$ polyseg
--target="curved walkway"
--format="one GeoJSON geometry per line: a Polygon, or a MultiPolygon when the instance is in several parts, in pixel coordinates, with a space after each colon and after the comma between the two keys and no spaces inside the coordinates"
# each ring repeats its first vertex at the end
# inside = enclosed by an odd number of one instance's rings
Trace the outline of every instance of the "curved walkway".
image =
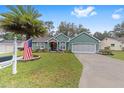
{"type": "Polygon", "coordinates": [[[79,87],[81,88],[85,87],[86,88],[96,88],[94,87],[99,88],[119,88],[123,87],[124,89],[124,61],[119,60],[111,58],[106,56],[95,54],[75,54],[76,56],[80,61],[83,65],[83,70],[82,75],[80,79],[80,82],[79,87]]]}

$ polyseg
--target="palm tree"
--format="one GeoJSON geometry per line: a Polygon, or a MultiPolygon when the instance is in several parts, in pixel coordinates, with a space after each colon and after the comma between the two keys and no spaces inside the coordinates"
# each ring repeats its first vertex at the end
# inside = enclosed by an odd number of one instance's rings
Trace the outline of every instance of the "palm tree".
{"type": "Polygon", "coordinates": [[[46,33],[46,29],[43,22],[40,19],[39,21],[39,17],[43,16],[33,7],[31,6],[6,6],[10,11],[5,13],[1,13],[0,16],[1,16],[0,21],[0,27],[6,30],[7,31],[14,32],[15,34],[19,34],[26,35],[26,39],[29,39],[31,37],[36,37],[40,36],[44,34],[45,31],[46,33]]]}

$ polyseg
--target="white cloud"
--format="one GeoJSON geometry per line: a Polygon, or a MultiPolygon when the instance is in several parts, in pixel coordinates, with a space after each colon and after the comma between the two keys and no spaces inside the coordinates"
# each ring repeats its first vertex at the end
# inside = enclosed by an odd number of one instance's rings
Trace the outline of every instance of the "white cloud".
{"type": "Polygon", "coordinates": [[[124,10],[123,8],[118,8],[120,9],[115,10],[113,14],[112,13],[112,18],[116,20],[118,20],[122,18],[122,14],[124,10]]]}
{"type": "Polygon", "coordinates": [[[97,12],[93,11],[90,15],[91,16],[97,15],[97,12]]]}
{"type": "Polygon", "coordinates": [[[82,8],[84,7],[74,8],[74,9],[71,13],[71,14],[76,16],[77,17],[86,17],[91,15],[92,16],[98,14],[95,12],[95,8],[91,6],[90,6],[85,9],[82,8]]]}
{"type": "Polygon", "coordinates": [[[112,18],[116,20],[120,19],[121,18],[121,14],[112,14],[112,18]]]}
{"type": "Polygon", "coordinates": [[[113,13],[118,13],[123,11],[124,9],[122,8],[120,8],[114,11],[116,12],[113,13]]]}

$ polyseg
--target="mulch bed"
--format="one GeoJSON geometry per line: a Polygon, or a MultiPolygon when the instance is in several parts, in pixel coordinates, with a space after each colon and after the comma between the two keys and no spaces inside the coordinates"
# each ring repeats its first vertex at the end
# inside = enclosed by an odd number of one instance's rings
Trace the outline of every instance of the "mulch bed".
{"type": "Polygon", "coordinates": [[[41,58],[39,55],[33,55],[33,58],[29,60],[24,60],[22,56],[21,59],[17,60],[20,62],[24,62],[37,60],[41,58]]]}

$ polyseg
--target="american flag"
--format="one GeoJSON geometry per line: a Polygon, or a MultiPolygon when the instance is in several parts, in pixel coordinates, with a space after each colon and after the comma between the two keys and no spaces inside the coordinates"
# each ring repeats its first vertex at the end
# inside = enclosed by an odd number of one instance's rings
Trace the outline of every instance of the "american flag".
{"type": "Polygon", "coordinates": [[[32,59],[33,55],[32,57],[32,39],[30,39],[24,42],[24,47],[23,58],[24,60],[28,60],[32,59]]]}

